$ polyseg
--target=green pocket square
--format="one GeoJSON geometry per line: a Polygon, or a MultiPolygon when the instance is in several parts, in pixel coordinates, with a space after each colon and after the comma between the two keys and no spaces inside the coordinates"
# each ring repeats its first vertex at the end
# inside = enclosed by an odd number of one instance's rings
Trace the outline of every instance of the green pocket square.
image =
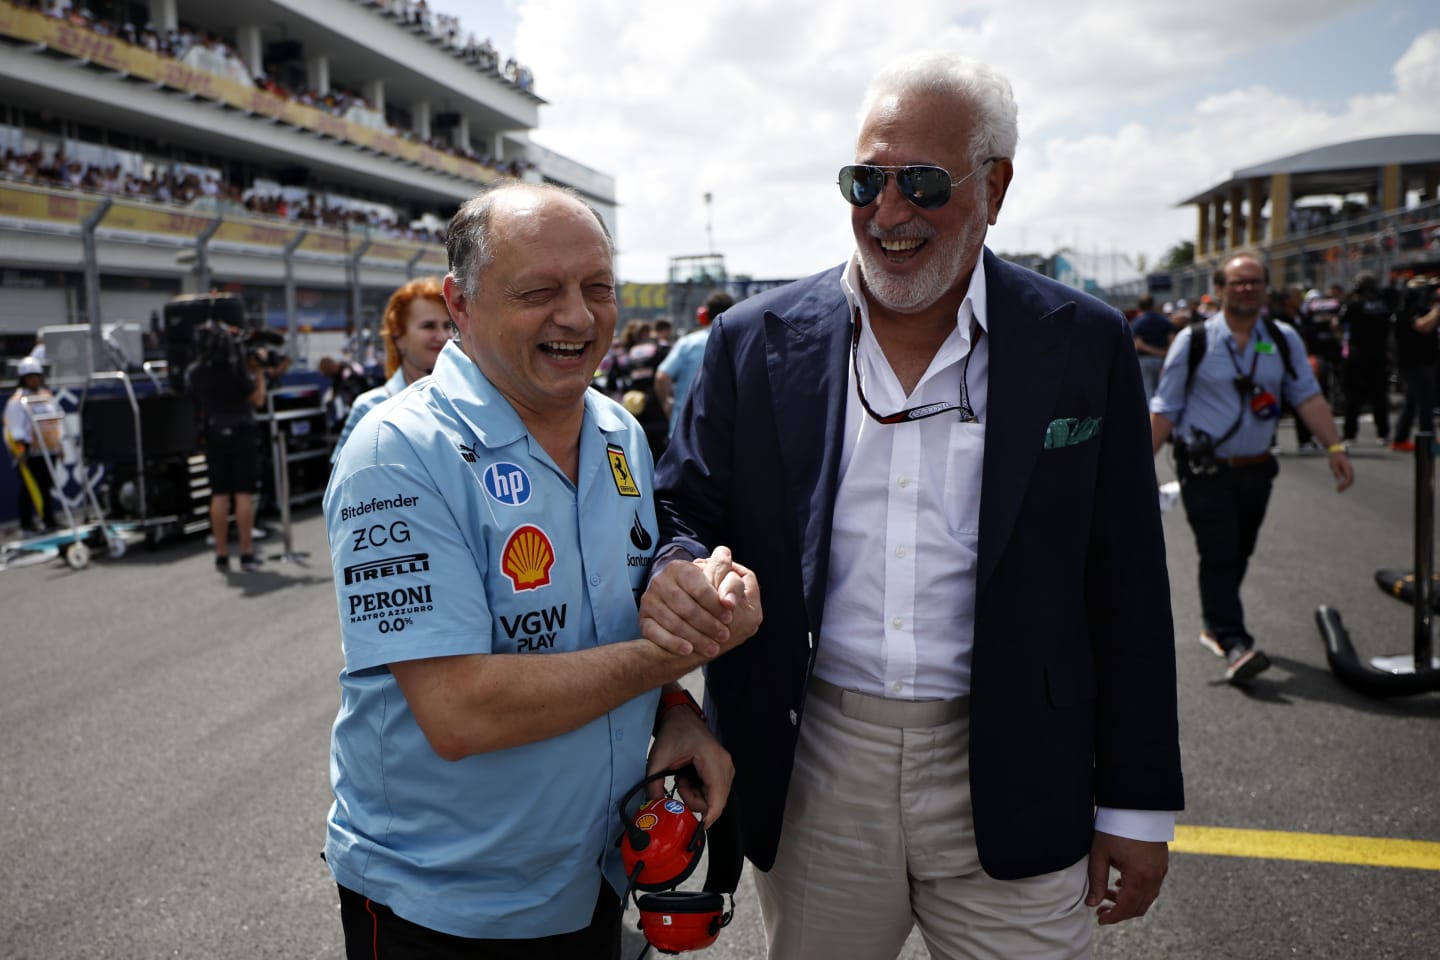
{"type": "Polygon", "coordinates": [[[1094,437],[1099,432],[1101,418],[1091,417],[1082,419],[1074,418],[1058,418],[1048,425],[1044,440],[1044,449],[1056,449],[1081,443],[1094,437]]]}

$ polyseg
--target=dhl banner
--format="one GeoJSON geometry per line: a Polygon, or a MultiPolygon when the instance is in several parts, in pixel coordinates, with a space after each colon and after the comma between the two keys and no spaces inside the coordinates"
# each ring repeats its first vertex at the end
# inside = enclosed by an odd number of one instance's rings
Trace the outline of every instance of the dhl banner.
{"type": "Polygon", "coordinates": [[[290,101],[254,87],[189,66],[115,37],[107,37],[31,10],[18,8],[5,0],[0,0],[0,34],[47,47],[116,71],[225,104],[245,112],[270,117],[286,123],[480,183],[494,181],[500,175],[491,168],[332,115],[316,108],[290,101]]]}
{"type": "MultiPolygon", "coordinates": [[[[211,238],[211,244],[233,244],[272,249],[277,256],[302,228],[308,230],[297,250],[348,257],[358,251],[365,238],[338,231],[256,219],[226,217],[211,238]]],[[[124,231],[132,233],[194,239],[215,222],[216,214],[151,203],[116,200],[96,226],[99,231],[124,231]]],[[[77,226],[97,209],[104,199],[89,195],[17,184],[0,184],[0,218],[58,223],[77,226]]],[[[420,254],[417,264],[443,273],[448,263],[442,246],[388,238],[372,241],[361,256],[364,261],[396,261],[407,265],[420,254]]]]}

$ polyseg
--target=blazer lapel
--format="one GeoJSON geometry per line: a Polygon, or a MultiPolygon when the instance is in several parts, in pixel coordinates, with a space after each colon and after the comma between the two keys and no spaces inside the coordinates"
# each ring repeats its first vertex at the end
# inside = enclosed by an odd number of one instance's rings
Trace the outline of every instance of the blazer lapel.
{"type": "Polygon", "coordinates": [[[793,524],[790,532],[800,553],[807,611],[812,629],[818,627],[823,603],[832,520],[842,439],[850,328],[849,308],[834,272],[782,316],[769,311],[764,315],[768,374],[782,466],[780,477],[793,524]]]}
{"type": "Polygon", "coordinates": [[[1054,411],[1067,360],[1073,300],[1052,309],[1024,283],[1023,269],[1006,265],[985,251],[989,348],[988,411],[983,468],[978,548],[977,593],[983,590],[1005,549],[1019,513],[1033,470],[1042,449],[1046,430],[1054,411]]]}

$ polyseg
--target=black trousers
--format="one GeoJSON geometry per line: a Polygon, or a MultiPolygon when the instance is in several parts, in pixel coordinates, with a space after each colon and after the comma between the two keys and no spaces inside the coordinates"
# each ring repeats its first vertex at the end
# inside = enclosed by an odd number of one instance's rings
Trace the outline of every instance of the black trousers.
{"type": "Polygon", "coordinates": [[[18,490],[17,495],[17,512],[23,530],[36,530],[42,527],[56,527],[56,520],[53,478],[43,456],[27,456],[23,462],[23,472],[20,464],[16,464],[18,490]],[[25,470],[32,477],[41,494],[41,511],[38,515],[27,484],[25,484],[25,470]]]}
{"type": "Polygon", "coordinates": [[[1378,437],[1383,440],[1389,438],[1389,406],[1387,372],[1384,359],[1373,359],[1366,357],[1358,359],[1352,357],[1346,361],[1344,381],[1345,393],[1344,440],[1355,440],[1358,433],[1358,418],[1364,405],[1369,405],[1372,409],[1378,437]]]}
{"type": "Polygon", "coordinates": [[[1188,475],[1181,470],[1181,495],[1189,525],[1194,533],[1199,560],[1198,580],[1204,624],[1227,651],[1238,644],[1254,643],[1244,626],[1241,587],[1265,514],[1278,465],[1273,458],[1264,463],[1237,467],[1219,466],[1214,474],[1188,475]]]}
{"type": "Polygon", "coordinates": [[[1405,386],[1405,403],[1397,420],[1394,436],[1395,441],[1409,440],[1412,424],[1416,424],[1419,431],[1434,433],[1433,411],[1436,401],[1436,370],[1434,366],[1427,365],[1414,367],[1403,367],[1398,371],[1405,386]]]}
{"type": "Polygon", "coordinates": [[[621,906],[619,898],[603,879],[590,925],[575,932],[534,939],[471,939],[443,933],[403,919],[389,909],[343,886],[338,886],[347,960],[620,960],[621,906]]]}

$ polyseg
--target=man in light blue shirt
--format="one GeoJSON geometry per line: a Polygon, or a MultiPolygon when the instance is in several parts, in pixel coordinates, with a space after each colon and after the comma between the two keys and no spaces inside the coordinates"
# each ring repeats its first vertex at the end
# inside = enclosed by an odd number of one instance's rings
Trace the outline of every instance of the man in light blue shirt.
{"type": "Polygon", "coordinates": [[[676,415],[684,400],[695,377],[700,370],[711,323],[734,304],[734,299],[723,291],[715,291],[696,312],[697,329],[679,339],[659,367],[655,383],[655,390],[669,421],[669,430],[672,437],[678,419],[676,415]]]}
{"type": "MultiPolygon", "coordinates": [[[[598,215],[568,190],[516,182],[487,191],[463,206],[450,225],[445,299],[461,339],[444,346],[432,376],[384,403],[359,424],[340,452],[325,499],[345,662],[330,761],[335,802],[328,820],[326,856],[339,889],[349,956],[399,956],[423,941],[425,956],[617,957],[625,875],[616,846],[618,801],[645,773],[652,729],[651,770],[693,763],[704,785],[681,787],[681,795],[714,822],[725,802],[734,768],[698,714],[658,695],[704,659],[673,655],[641,637],[637,605],[657,536],[649,451],[641,427],[618,405],[587,387],[616,323],[613,247],[598,215]]],[[[727,651],[753,633],[759,614],[755,578],[718,551],[704,569],[721,588],[714,607],[730,626],[716,641],[727,651]]]]}
{"type": "Polygon", "coordinates": [[[1152,443],[1155,453],[1173,436],[1182,499],[1199,553],[1199,582],[1204,626],[1199,640],[1226,660],[1225,678],[1232,683],[1245,683],[1271,665],[1245,627],[1240,587],[1259,533],[1278,466],[1270,452],[1282,400],[1287,403],[1329,452],[1331,469],[1341,492],[1354,482],[1353,470],[1328,405],[1307,362],[1303,341],[1290,325],[1261,318],[1267,295],[1268,270],[1253,254],[1237,254],[1226,261],[1213,279],[1222,301],[1222,311],[1180,332],[1168,351],[1156,395],[1150,400],[1152,443]],[[1199,328],[1204,330],[1204,351],[1191,372],[1192,344],[1199,328]]]}

